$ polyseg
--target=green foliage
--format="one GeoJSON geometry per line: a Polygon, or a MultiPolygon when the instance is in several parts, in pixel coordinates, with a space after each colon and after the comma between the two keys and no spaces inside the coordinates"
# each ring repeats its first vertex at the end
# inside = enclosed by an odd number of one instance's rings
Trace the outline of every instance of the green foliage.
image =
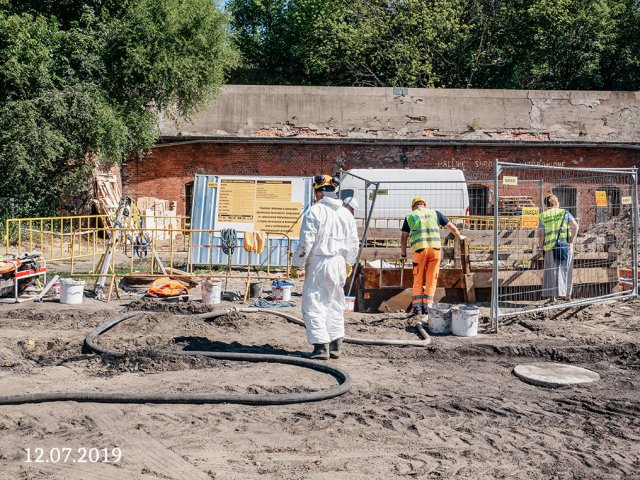
{"type": "Polygon", "coordinates": [[[250,83],[400,86],[415,87],[563,89],[625,89],[636,90],[640,88],[640,2],[636,0],[250,0],[231,0],[227,6],[231,19],[232,35],[242,54],[241,66],[232,75],[232,81],[250,83]]]}
{"type": "Polygon", "coordinates": [[[171,108],[181,114],[189,114],[214,96],[222,84],[225,70],[236,61],[226,33],[226,17],[208,0],[28,0],[18,1],[0,0],[0,172],[0,199],[14,198],[13,213],[19,215],[51,214],[56,208],[71,213],[86,205],[90,174],[98,163],[107,166],[121,161],[131,154],[141,154],[157,140],[156,114],[159,108],[171,108]]]}

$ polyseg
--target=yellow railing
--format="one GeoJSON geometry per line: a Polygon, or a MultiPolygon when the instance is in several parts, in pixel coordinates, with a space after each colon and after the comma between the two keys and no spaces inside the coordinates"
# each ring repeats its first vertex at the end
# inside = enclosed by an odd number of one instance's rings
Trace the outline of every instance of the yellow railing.
{"type": "MultiPolygon", "coordinates": [[[[462,225],[462,229],[477,230],[494,230],[494,216],[448,216],[451,222],[457,225],[462,225]]],[[[503,230],[517,230],[522,229],[521,224],[521,217],[517,216],[503,216],[498,218],[498,229],[503,230]]]]}
{"type": "Polygon", "coordinates": [[[104,226],[108,215],[84,215],[82,216],[56,217],[40,217],[7,219],[5,223],[5,254],[9,254],[13,248],[17,253],[38,250],[50,261],[68,260],[92,256],[105,244],[105,237],[99,233],[104,231],[104,226]]]}
{"type": "MultiPolygon", "coordinates": [[[[171,275],[211,276],[228,266],[226,254],[223,262],[215,249],[221,249],[220,230],[195,230],[183,228],[175,228],[171,225],[161,228],[142,228],[129,226],[114,228],[106,226],[107,215],[93,215],[89,216],[26,218],[6,220],[5,254],[16,254],[37,250],[46,258],[48,265],[58,270],[81,276],[96,276],[100,272],[101,260],[112,243],[112,253],[109,268],[109,276],[135,274],[148,275],[163,275],[162,270],[171,275]],[[208,262],[193,263],[194,254],[208,262]],[[201,234],[199,244],[193,244],[194,234],[201,234]]],[[[290,262],[291,240],[287,234],[265,233],[265,249],[260,266],[270,277],[275,264],[287,263],[276,267],[280,270],[285,269],[288,278],[290,262]],[[273,259],[271,251],[277,247],[280,256],[287,260],[278,262],[273,259]],[[275,246],[269,245],[272,239],[275,246]]],[[[234,276],[229,272],[219,274],[227,277],[248,278],[249,270],[256,267],[256,254],[244,252],[242,244],[243,231],[237,231],[238,240],[234,248],[245,253],[233,255],[237,260],[242,256],[242,261],[232,262],[232,266],[242,266],[248,273],[234,276]]],[[[155,223],[164,219],[175,219],[175,217],[154,217],[155,223]]]]}
{"type": "MultiPolygon", "coordinates": [[[[459,226],[461,225],[463,229],[478,230],[493,230],[494,220],[494,216],[462,216],[450,215],[448,217],[451,222],[459,226]]],[[[400,229],[405,218],[396,218],[377,217],[370,220],[369,228],[387,228],[400,229]]],[[[521,216],[501,216],[498,225],[500,229],[516,230],[521,229],[521,216]]],[[[356,220],[360,227],[364,226],[365,219],[360,218],[356,220]]]]}
{"type": "MultiPolygon", "coordinates": [[[[90,257],[95,265],[96,257],[103,253],[111,231],[108,225],[109,215],[82,215],[80,216],[49,217],[15,218],[6,220],[4,236],[5,254],[9,254],[12,249],[19,253],[36,250],[42,253],[49,262],[64,261],[72,261],[90,257]]],[[[147,217],[155,222],[164,221],[176,221],[182,226],[186,217],[147,217]]]]}

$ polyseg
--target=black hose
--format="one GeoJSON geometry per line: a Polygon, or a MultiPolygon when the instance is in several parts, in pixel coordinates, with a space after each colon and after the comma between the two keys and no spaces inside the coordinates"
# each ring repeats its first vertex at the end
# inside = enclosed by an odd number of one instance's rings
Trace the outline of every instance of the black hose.
{"type": "MultiPolygon", "coordinates": [[[[294,356],[263,354],[234,353],[199,351],[182,351],[175,354],[203,356],[223,360],[230,360],[252,362],[263,362],[287,364],[310,369],[333,376],[338,381],[338,385],[329,389],[310,392],[283,394],[211,394],[207,393],[195,394],[133,394],[116,392],[108,393],[84,392],[58,392],[0,396],[0,405],[65,401],[104,403],[124,403],[203,404],[229,403],[251,405],[279,405],[326,400],[346,393],[351,388],[351,378],[345,371],[321,362],[294,356]]],[[[148,313],[144,311],[134,311],[121,314],[103,323],[86,336],[85,345],[90,349],[100,354],[106,354],[122,358],[126,353],[97,346],[96,341],[99,336],[124,320],[148,313]]],[[[214,312],[218,316],[227,314],[238,309],[231,309],[214,312]]],[[[266,313],[277,313],[266,310],[266,313]]]]}

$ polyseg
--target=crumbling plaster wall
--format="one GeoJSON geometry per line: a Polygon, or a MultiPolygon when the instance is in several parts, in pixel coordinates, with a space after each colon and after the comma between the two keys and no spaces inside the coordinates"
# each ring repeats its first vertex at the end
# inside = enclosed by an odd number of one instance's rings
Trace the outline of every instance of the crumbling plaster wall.
{"type": "Polygon", "coordinates": [[[230,86],[224,88],[219,98],[189,121],[167,114],[160,117],[161,134],[165,137],[216,137],[220,136],[243,137],[298,137],[408,139],[429,138],[483,140],[640,142],[640,92],[485,90],[366,88],[346,87],[230,86]]]}

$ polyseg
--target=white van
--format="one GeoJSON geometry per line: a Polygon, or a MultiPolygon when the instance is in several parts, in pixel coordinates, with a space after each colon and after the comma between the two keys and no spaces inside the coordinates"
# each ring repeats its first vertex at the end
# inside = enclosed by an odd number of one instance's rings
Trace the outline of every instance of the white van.
{"type": "Polygon", "coordinates": [[[355,217],[361,219],[365,218],[365,210],[369,211],[374,195],[375,185],[370,185],[365,196],[365,181],[376,183],[380,182],[376,199],[373,209],[371,227],[390,228],[398,228],[411,209],[412,198],[421,197],[427,201],[429,208],[435,209],[447,216],[463,216],[469,214],[469,197],[463,171],[455,169],[353,169],[344,172],[340,188],[340,198],[344,199],[351,196],[356,198],[359,206],[355,217]]]}

